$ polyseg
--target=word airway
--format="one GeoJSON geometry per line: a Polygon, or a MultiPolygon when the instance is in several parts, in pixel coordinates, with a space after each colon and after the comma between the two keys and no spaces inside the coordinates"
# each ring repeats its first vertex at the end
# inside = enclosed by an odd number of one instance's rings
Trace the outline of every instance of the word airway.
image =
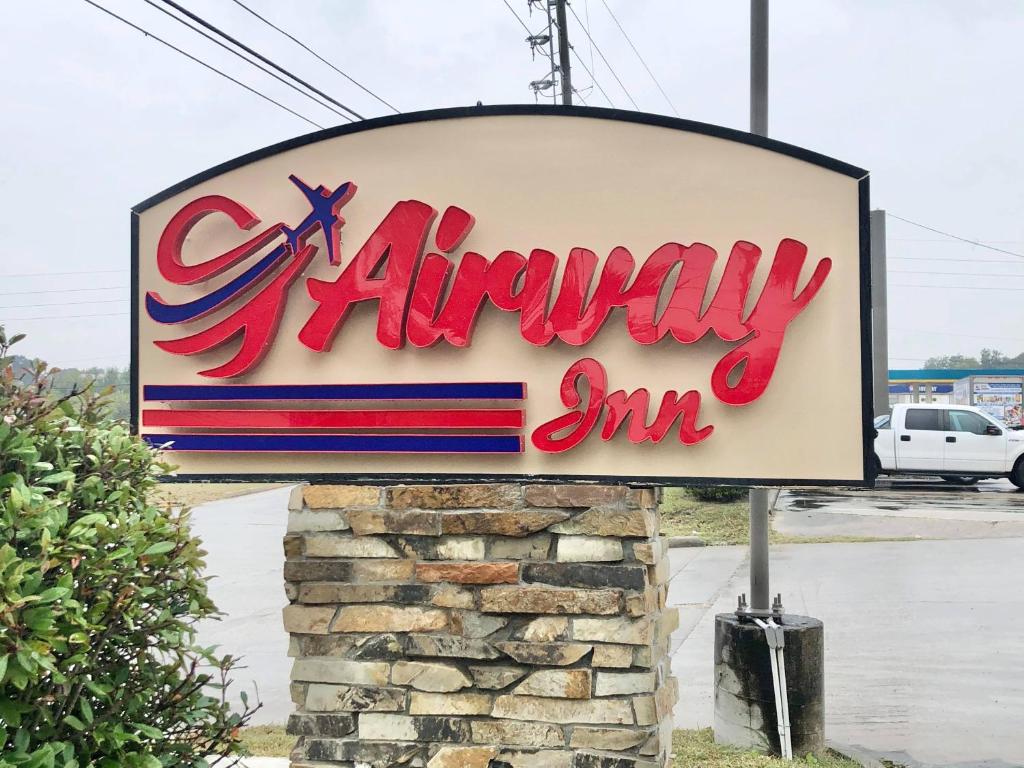
{"type": "Polygon", "coordinates": [[[574,346],[584,346],[602,329],[613,308],[625,308],[627,333],[640,344],[654,344],[669,335],[681,344],[693,344],[711,331],[725,342],[740,342],[719,360],[712,373],[711,390],[724,403],[741,406],[760,398],[772,377],[789,323],[802,311],[820,290],[832,266],[829,258],[820,259],[803,290],[795,292],[808,249],[801,241],[785,238],[779,243],[766,281],[750,315],[744,318],[744,309],[762,250],[751,242],[737,241],[730,251],[720,283],[706,309],[701,309],[718,253],[706,244],[666,243],[650,254],[638,271],[632,254],[624,247],[615,247],[602,267],[592,297],[587,300],[599,260],[592,250],[572,248],[552,304],[559,257],[548,251],[534,248],[528,257],[507,249],[491,260],[470,250],[463,254],[457,269],[446,255],[459,246],[474,224],[472,216],[453,206],[443,216],[434,239],[438,251],[421,255],[436,210],[419,201],[398,202],[335,281],[307,279],[308,294],[319,304],[298,335],[303,344],[316,351],[327,351],[352,307],[363,301],[379,300],[377,338],[383,346],[398,349],[406,343],[425,348],[442,341],[458,347],[469,346],[478,315],[485,305],[520,314],[520,335],[531,344],[544,346],[556,339],[574,346]],[[668,295],[664,310],[658,313],[659,296],[668,295]],[[679,271],[671,285],[667,284],[676,267],[679,271]]]}

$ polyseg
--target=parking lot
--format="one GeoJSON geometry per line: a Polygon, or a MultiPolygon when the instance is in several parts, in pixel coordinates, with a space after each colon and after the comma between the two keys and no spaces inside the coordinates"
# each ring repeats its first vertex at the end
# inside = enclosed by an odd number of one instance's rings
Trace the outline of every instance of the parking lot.
{"type": "MultiPolygon", "coordinates": [[[[894,541],[778,545],[772,548],[773,591],[782,591],[787,611],[820,617],[826,625],[826,676],[828,737],[910,765],[947,766],[1024,766],[1024,742],[1020,738],[1020,716],[1024,709],[1024,637],[1014,621],[1024,610],[1024,496],[1007,483],[988,481],[966,488],[903,480],[869,492],[792,491],[783,493],[777,507],[777,527],[794,535],[898,538],[894,541]]],[[[195,528],[207,544],[212,594],[226,614],[224,621],[202,627],[201,640],[245,657],[247,668],[237,679],[257,683],[264,705],[257,722],[283,723],[289,713],[287,639],[279,615],[284,603],[281,548],[288,488],[207,504],[195,511],[195,528]]],[[[680,728],[712,725],[712,647],[714,613],[733,609],[736,594],[747,590],[747,560],[745,547],[706,547],[671,551],[670,603],[680,607],[683,623],[673,639],[673,670],[679,679],[682,697],[675,720],[680,728]]]]}

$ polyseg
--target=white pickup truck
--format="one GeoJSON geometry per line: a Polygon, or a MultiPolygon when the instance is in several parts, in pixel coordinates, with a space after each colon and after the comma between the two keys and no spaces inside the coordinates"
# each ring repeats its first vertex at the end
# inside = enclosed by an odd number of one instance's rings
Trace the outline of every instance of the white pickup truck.
{"type": "Polygon", "coordinates": [[[938,475],[948,482],[968,485],[984,478],[1007,477],[1018,487],[1024,488],[1024,431],[1013,430],[971,406],[936,404],[895,404],[890,415],[877,416],[874,422],[877,433],[874,444],[876,467],[879,474],[899,474],[938,475]]]}

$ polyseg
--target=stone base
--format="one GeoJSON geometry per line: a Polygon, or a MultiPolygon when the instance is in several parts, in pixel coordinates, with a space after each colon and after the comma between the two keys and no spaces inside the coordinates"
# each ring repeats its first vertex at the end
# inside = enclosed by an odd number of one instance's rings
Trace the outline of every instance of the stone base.
{"type": "Polygon", "coordinates": [[[678,624],[676,611],[665,607],[668,573],[667,548],[657,532],[656,491],[618,487],[492,484],[455,486],[305,486],[294,492],[285,544],[286,628],[291,634],[292,696],[297,708],[287,727],[300,738],[291,759],[293,768],[316,766],[462,768],[661,768],[670,760],[673,706],[678,696],[668,657],[669,637],[678,624]]]}

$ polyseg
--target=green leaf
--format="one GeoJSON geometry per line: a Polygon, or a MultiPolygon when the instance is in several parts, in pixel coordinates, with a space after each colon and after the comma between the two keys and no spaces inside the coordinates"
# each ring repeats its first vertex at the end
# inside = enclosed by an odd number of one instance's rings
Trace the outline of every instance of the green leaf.
{"type": "Polygon", "coordinates": [[[6,672],[8,664],[8,655],[5,654],[4,656],[0,657],[0,682],[2,682],[6,672]]]}
{"type": "Polygon", "coordinates": [[[86,727],[83,722],[73,715],[66,715],[64,718],[64,723],[79,731],[84,731],[86,727]]]}
{"type": "Polygon", "coordinates": [[[47,475],[37,481],[42,484],[55,484],[64,483],[74,479],[75,477],[75,473],[67,470],[47,475]]]}
{"type": "Polygon", "coordinates": [[[142,734],[153,739],[163,739],[163,732],[155,727],[141,723],[132,723],[131,725],[142,734]]]}
{"type": "Polygon", "coordinates": [[[69,595],[71,591],[69,588],[61,587],[53,587],[43,591],[38,596],[37,604],[48,603],[60,599],[69,595]]]}
{"type": "Polygon", "coordinates": [[[176,542],[170,541],[161,541],[150,545],[142,554],[145,556],[163,554],[172,551],[177,546],[176,542]]]}

